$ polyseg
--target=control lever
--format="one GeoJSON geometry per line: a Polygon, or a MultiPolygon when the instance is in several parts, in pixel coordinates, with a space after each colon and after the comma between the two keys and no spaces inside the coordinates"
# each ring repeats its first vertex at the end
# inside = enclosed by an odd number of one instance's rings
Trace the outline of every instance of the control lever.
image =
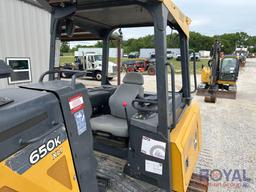
{"type": "MultiPolygon", "coordinates": [[[[128,132],[129,138],[131,136],[130,131],[130,122],[128,116],[127,107],[128,103],[125,101],[123,101],[122,104],[123,108],[124,107],[126,119],[127,120],[128,132]]],[[[129,139],[129,150],[134,152],[135,151],[133,145],[130,141],[129,139]]]]}
{"type": "Polygon", "coordinates": [[[126,101],[123,101],[122,106],[124,107],[126,119],[127,121],[128,130],[129,130],[130,124],[128,117],[127,106],[128,105],[126,101]]]}

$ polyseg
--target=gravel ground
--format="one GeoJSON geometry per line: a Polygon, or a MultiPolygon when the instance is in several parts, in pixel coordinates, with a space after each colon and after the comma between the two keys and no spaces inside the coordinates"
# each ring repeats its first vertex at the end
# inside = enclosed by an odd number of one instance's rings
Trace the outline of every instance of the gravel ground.
{"type": "MultiPolygon", "coordinates": [[[[217,103],[215,104],[204,103],[204,97],[194,96],[194,100],[200,103],[202,120],[203,138],[202,150],[197,167],[197,172],[209,170],[207,171],[211,174],[209,186],[209,192],[240,191],[252,192],[256,191],[256,133],[255,129],[256,121],[256,59],[248,59],[246,67],[241,69],[239,76],[237,98],[236,100],[222,99],[217,99],[217,103]]],[[[145,91],[155,91],[156,89],[155,77],[145,75],[145,91]]],[[[85,79],[84,84],[88,87],[98,86],[99,82],[85,79]]],[[[181,76],[176,74],[176,82],[177,88],[180,88],[181,80],[181,76]]],[[[111,84],[115,84],[114,79],[111,84]]],[[[198,81],[200,78],[198,74],[198,81]]]]}
{"type": "Polygon", "coordinates": [[[218,99],[216,104],[208,104],[204,103],[202,98],[196,96],[195,98],[200,104],[201,108],[203,135],[203,144],[201,156],[198,165],[199,169],[206,168],[212,170],[216,169],[219,171],[215,171],[215,179],[218,181],[214,181],[214,170],[212,173],[213,178],[210,179],[210,187],[209,191],[256,191],[256,134],[255,130],[256,118],[256,91],[255,87],[256,83],[256,59],[248,59],[246,67],[241,69],[239,75],[237,96],[237,100],[218,99]],[[245,176],[251,179],[248,183],[245,176]],[[225,175],[229,175],[228,180],[225,175]]]}

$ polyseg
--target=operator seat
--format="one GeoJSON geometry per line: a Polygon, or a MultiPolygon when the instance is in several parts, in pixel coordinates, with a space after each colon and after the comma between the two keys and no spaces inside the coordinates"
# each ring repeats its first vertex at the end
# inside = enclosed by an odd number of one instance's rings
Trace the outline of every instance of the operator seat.
{"type": "Polygon", "coordinates": [[[144,97],[144,89],[143,87],[144,81],[143,77],[140,73],[134,72],[127,73],[123,79],[123,84],[120,85],[109,99],[109,103],[111,114],[103,115],[96,117],[92,118],[90,122],[91,122],[91,127],[94,132],[101,132],[108,133],[114,136],[121,137],[128,137],[128,128],[127,121],[125,113],[125,110],[123,106],[123,102],[127,103],[126,109],[127,109],[128,120],[130,117],[137,112],[132,106],[132,102],[137,96],[144,97]]]}

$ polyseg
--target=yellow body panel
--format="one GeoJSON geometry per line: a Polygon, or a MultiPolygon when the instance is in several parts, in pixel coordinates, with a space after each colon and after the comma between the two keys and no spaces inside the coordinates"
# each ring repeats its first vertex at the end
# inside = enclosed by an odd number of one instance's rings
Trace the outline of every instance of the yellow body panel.
{"type": "Polygon", "coordinates": [[[167,8],[169,11],[171,15],[177,23],[181,28],[186,35],[188,38],[189,36],[189,26],[191,22],[191,19],[184,14],[182,12],[171,0],[161,0],[167,8]]]}
{"type": "Polygon", "coordinates": [[[236,85],[236,82],[234,81],[228,81],[218,80],[217,82],[218,84],[227,85],[236,85]]]}
{"type": "Polygon", "coordinates": [[[75,192],[79,192],[79,187],[77,182],[69,144],[67,140],[64,142],[54,150],[42,159],[36,164],[29,168],[26,172],[21,175],[15,172],[5,165],[6,161],[0,162],[0,192],[16,192],[14,191],[23,192],[75,192]],[[54,173],[50,171],[54,169],[54,173]]]}
{"type": "Polygon", "coordinates": [[[201,122],[199,105],[194,102],[188,107],[187,107],[179,122],[176,127],[171,133],[171,148],[172,152],[171,157],[172,161],[173,191],[184,192],[186,191],[198,159],[201,148],[201,133],[202,135],[201,126],[201,122]]]}
{"type": "Polygon", "coordinates": [[[211,72],[211,71],[210,67],[204,67],[202,68],[201,79],[202,83],[209,84],[210,84],[211,72]]]}
{"type": "MultiPolygon", "coordinates": [[[[207,66],[203,67],[201,74],[201,82],[205,84],[209,84],[208,85],[210,84],[211,74],[211,68],[209,67],[205,67],[207,66]]],[[[236,82],[234,81],[229,81],[219,80],[218,79],[217,84],[222,85],[236,85],[236,82]]]]}

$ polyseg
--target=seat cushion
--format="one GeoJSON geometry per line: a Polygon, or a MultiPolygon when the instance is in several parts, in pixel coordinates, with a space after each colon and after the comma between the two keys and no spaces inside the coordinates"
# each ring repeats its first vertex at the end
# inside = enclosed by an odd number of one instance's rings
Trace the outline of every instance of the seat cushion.
{"type": "Polygon", "coordinates": [[[128,137],[128,130],[127,121],[124,119],[118,118],[111,115],[103,115],[93,118],[91,118],[90,123],[91,121],[91,126],[93,131],[101,131],[103,132],[112,134],[113,136],[122,137],[128,137]]]}

